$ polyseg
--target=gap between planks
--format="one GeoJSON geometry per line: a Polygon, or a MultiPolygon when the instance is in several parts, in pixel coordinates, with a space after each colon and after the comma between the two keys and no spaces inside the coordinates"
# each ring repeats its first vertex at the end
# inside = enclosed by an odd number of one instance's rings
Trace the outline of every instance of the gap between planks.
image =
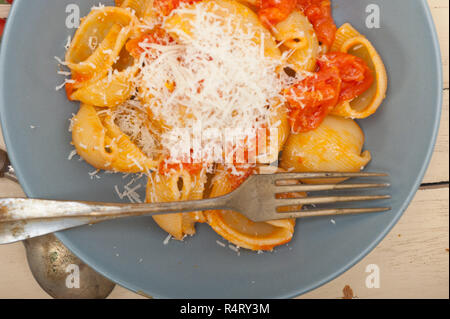
{"type": "Polygon", "coordinates": [[[449,188],[449,183],[448,181],[446,182],[429,183],[425,183],[421,184],[420,188],[418,189],[423,190],[438,189],[449,188]]]}

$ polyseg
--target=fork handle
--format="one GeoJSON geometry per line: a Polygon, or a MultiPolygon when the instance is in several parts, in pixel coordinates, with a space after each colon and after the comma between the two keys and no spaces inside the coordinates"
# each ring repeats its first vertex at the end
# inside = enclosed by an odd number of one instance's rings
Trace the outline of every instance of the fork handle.
{"type": "Polygon", "coordinates": [[[230,207],[231,193],[220,197],[200,200],[135,204],[106,203],[73,201],[60,201],[39,199],[17,198],[6,198],[0,199],[0,223],[5,222],[11,222],[37,219],[42,220],[68,218],[95,218],[104,217],[115,218],[146,215],[152,216],[152,215],[222,209],[233,209],[230,207]]]}

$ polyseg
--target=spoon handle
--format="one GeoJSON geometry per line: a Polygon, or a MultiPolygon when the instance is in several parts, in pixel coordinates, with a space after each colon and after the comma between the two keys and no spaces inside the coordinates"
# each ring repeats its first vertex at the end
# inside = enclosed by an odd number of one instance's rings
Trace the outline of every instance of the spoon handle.
{"type": "Polygon", "coordinates": [[[87,218],[108,217],[109,219],[123,217],[165,214],[203,210],[218,209],[229,209],[231,196],[225,195],[220,197],[198,200],[167,202],[148,203],[136,204],[110,203],[87,202],[81,201],[65,201],[38,199],[18,198],[6,198],[0,199],[0,223],[21,221],[78,218],[87,218]]]}
{"type": "Polygon", "coordinates": [[[98,203],[88,202],[61,201],[23,198],[6,198],[0,199],[0,244],[4,244],[22,240],[88,224],[92,224],[111,219],[144,215],[152,215],[212,209],[226,209],[229,201],[228,195],[211,199],[191,201],[159,203],[137,204],[98,203]]]}
{"type": "Polygon", "coordinates": [[[39,220],[20,221],[0,223],[0,245],[12,243],[24,240],[49,234],[56,232],[90,224],[94,224],[111,218],[79,218],[75,219],[70,219],[39,220]]]}

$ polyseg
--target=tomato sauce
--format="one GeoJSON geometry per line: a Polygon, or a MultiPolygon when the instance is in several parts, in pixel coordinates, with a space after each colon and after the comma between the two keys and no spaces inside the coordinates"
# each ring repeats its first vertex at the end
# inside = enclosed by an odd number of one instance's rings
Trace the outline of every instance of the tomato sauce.
{"type": "Polygon", "coordinates": [[[317,61],[318,67],[317,72],[313,73],[286,90],[285,94],[290,107],[289,120],[293,131],[297,133],[309,131],[318,127],[326,116],[330,113],[339,102],[350,101],[366,91],[372,84],[374,80],[372,72],[364,60],[346,53],[336,52],[323,55],[317,61]]]}
{"type": "Polygon", "coordinates": [[[342,81],[339,75],[339,70],[334,66],[330,66],[323,64],[319,60],[319,71],[308,76],[287,90],[286,95],[290,107],[289,120],[292,130],[296,133],[309,131],[318,127],[327,115],[331,112],[338,102],[342,81]]]}
{"type": "Polygon", "coordinates": [[[255,169],[255,165],[244,164],[240,165],[238,164],[234,164],[235,169],[234,174],[231,169],[227,169],[227,177],[229,182],[230,182],[232,190],[234,190],[238,188],[244,181],[254,173],[255,169]],[[237,172],[239,174],[236,174],[236,170],[237,172]]]}
{"type": "Polygon", "coordinates": [[[327,64],[336,66],[339,70],[340,76],[342,80],[342,84],[339,101],[348,101],[352,100],[369,89],[374,81],[374,77],[371,70],[363,59],[357,57],[349,54],[338,52],[333,52],[325,55],[327,62],[327,64]]]}
{"type": "Polygon", "coordinates": [[[181,169],[182,169],[186,170],[189,174],[193,175],[199,173],[204,167],[203,163],[167,163],[166,161],[162,161],[159,166],[159,172],[162,176],[168,173],[173,170],[177,171],[181,169]]]}
{"type": "Polygon", "coordinates": [[[296,9],[300,9],[312,24],[320,42],[330,48],[334,41],[337,28],[332,16],[331,0],[260,0],[258,14],[262,22],[269,28],[284,20],[296,9]]]}
{"type": "Polygon", "coordinates": [[[261,20],[265,25],[270,27],[275,25],[284,20],[295,10],[297,4],[295,0],[260,0],[259,5],[259,9],[258,14],[261,20]]]}
{"type": "Polygon", "coordinates": [[[330,48],[334,42],[337,29],[334,21],[332,16],[331,1],[329,0],[296,0],[298,8],[302,11],[311,23],[312,24],[320,42],[330,48]]]}

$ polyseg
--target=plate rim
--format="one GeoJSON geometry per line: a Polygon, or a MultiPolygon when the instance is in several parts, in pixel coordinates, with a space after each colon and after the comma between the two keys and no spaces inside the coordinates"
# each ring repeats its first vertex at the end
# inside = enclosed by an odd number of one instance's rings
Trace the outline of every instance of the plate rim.
{"type": "MultiPolygon", "coordinates": [[[[424,161],[412,187],[408,195],[390,223],[361,253],[355,256],[347,263],[329,275],[315,282],[308,286],[293,290],[289,293],[281,294],[266,298],[279,298],[283,299],[296,297],[318,288],[336,278],[353,267],[357,263],[370,253],[387,235],[397,223],[412,201],[419,188],[430,163],[435,148],[440,125],[442,111],[443,97],[443,69],[440,44],[436,27],[427,0],[416,0],[420,2],[425,15],[427,27],[430,29],[433,45],[432,49],[435,56],[436,64],[432,66],[437,69],[436,76],[438,80],[438,84],[436,88],[437,98],[437,111],[435,115],[432,136],[424,161]]],[[[65,236],[64,232],[58,232],[54,234],[62,243],[84,262],[96,271],[117,284],[141,295],[148,296],[137,287],[118,278],[114,278],[105,267],[98,265],[96,261],[83,254],[83,252],[72,245],[69,239],[65,236]]],[[[6,128],[7,124],[2,116],[5,106],[2,95],[3,87],[2,77],[0,74],[0,122],[6,147],[6,149],[13,149],[13,140],[6,128]]],[[[26,182],[26,177],[22,175],[20,168],[13,163],[18,163],[14,151],[8,154],[11,162],[15,170],[16,175],[22,188],[27,196],[33,193],[26,182]]],[[[17,13],[19,4],[26,0],[16,0],[13,4],[10,12],[8,21],[13,20],[17,13]]],[[[7,22],[4,32],[2,42],[6,43],[10,41],[11,31],[11,23],[7,22]]],[[[0,70],[3,70],[6,63],[5,49],[0,49],[0,70]]],[[[151,291],[151,296],[157,298],[172,298],[169,296],[159,295],[159,294],[151,291]]],[[[151,287],[146,290],[150,291],[151,287]]]]}

